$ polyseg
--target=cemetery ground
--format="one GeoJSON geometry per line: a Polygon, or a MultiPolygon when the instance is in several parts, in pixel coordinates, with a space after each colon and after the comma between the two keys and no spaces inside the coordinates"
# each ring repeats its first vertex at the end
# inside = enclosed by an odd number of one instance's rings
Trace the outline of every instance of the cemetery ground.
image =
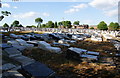
{"type": "MultiPolygon", "coordinates": [[[[63,46],[59,46],[62,50],[64,52],[60,53],[55,53],[51,52],[36,48],[36,47],[31,50],[24,50],[23,55],[24,55],[31,58],[36,59],[34,60],[39,61],[46,65],[57,73],[57,75],[61,77],[62,78],[100,78],[98,77],[103,78],[107,78],[105,77],[112,78],[120,78],[120,74],[119,72],[114,65],[112,66],[106,63],[95,62],[81,61],[82,58],[81,58],[78,60],[72,59],[68,59],[66,58],[66,54],[68,47],[63,46]]],[[[113,57],[116,52],[116,50],[113,44],[108,41],[104,42],[96,42],[88,40],[79,41],[79,39],[76,44],[71,44],[70,43],[71,47],[75,47],[85,49],[89,51],[99,52],[100,54],[100,56],[113,57]],[[111,52],[112,54],[112,55],[110,54],[111,52]]],[[[3,34],[10,35],[8,34],[12,33],[19,35],[20,34],[31,33],[27,31],[28,32],[13,32],[5,33],[3,34]]],[[[51,44],[52,42],[52,40],[49,40],[48,43],[49,43],[53,46],[55,46],[51,44]]],[[[41,33],[43,32],[38,32],[41,33]]],[[[4,40],[3,41],[4,43],[4,40]]]]}

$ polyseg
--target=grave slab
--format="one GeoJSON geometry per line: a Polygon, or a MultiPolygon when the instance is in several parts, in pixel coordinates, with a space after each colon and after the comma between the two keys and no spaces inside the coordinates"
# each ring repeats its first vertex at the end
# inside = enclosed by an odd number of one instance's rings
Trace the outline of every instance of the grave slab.
{"type": "Polygon", "coordinates": [[[9,57],[19,56],[17,55],[22,55],[22,53],[18,50],[16,48],[12,47],[13,48],[7,48],[3,50],[8,54],[9,57]]]}
{"type": "Polygon", "coordinates": [[[9,70],[16,67],[16,66],[10,63],[6,63],[8,64],[2,64],[4,65],[0,66],[0,70],[6,70],[4,71],[9,70]]]}
{"type": "Polygon", "coordinates": [[[28,65],[22,67],[22,70],[27,72],[27,75],[28,73],[31,77],[38,78],[49,78],[50,76],[54,76],[55,74],[56,73],[45,65],[39,62],[35,62],[33,63],[32,63],[28,65]]]}
{"type": "Polygon", "coordinates": [[[21,55],[17,56],[11,58],[16,61],[22,65],[27,65],[34,62],[35,60],[32,59],[28,57],[21,55]]]}

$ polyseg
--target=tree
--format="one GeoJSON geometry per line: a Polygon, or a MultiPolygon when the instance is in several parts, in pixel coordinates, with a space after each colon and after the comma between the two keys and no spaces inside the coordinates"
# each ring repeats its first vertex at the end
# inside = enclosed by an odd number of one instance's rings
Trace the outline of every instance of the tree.
{"type": "Polygon", "coordinates": [[[42,24],[41,27],[42,28],[47,28],[46,24],[42,24]]]}
{"type": "Polygon", "coordinates": [[[6,22],[3,26],[3,27],[8,28],[9,26],[6,22]]]}
{"type": "Polygon", "coordinates": [[[8,32],[9,28],[9,26],[6,22],[3,26],[5,31],[6,29],[8,32]]]}
{"type": "Polygon", "coordinates": [[[1,11],[2,14],[6,16],[7,16],[11,15],[11,13],[7,11],[1,11]]]}
{"type": "Polygon", "coordinates": [[[72,21],[63,21],[64,24],[63,25],[67,28],[71,28],[72,27],[71,22],[72,21]]]}
{"type": "Polygon", "coordinates": [[[58,25],[61,26],[64,24],[62,22],[58,22],[58,25]]]}
{"type": "Polygon", "coordinates": [[[79,25],[80,22],[78,21],[76,21],[72,24],[75,25],[79,25]]]}
{"type": "Polygon", "coordinates": [[[24,27],[21,25],[21,24],[17,26],[19,27],[24,27]]]}
{"type": "Polygon", "coordinates": [[[58,28],[57,22],[56,23],[55,21],[54,28],[58,28]]]}
{"type": "Polygon", "coordinates": [[[113,23],[112,21],[109,25],[109,30],[118,30],[119,28],[119,24],[117,23],[113,23]]]}
{"type": "Polygon", "coordinates": [[[108,29],[107,24],[103,21],[101,21],[97,26],[98,29],[103,30],[107,30],[108,29]]]}
{"type": "Polygon", "coordinates": [[[7,11],[1,11],[2,16],[1,14],[0,19],[1,22],[2,20],[4,17],[4,16],[8,16],[12,14],[11,13],[7,11]]]}
{"type": "Polygon", "coordinates": [[[94,27],[90,27],[90,29],[94,29],[94,27]]]}
{"type": "Polygon", "coordinates": [[[54,28],[54,23],[52,21],[48,21],[48,23],[46,24],[48,28],[54,28]]]}
{"type": "Polygon", "coordinates": [[[43,19],[39,18],[37,18],[36,17],[35,22],[38,23],[37,28],[41,27],[41,23],[43,22],[43,19]]]}
{"type": "Polygon", "coordinates": [[[19,27],[19,21],[15,20],[12,25],[14,26],[12,27],[19,27]]]}

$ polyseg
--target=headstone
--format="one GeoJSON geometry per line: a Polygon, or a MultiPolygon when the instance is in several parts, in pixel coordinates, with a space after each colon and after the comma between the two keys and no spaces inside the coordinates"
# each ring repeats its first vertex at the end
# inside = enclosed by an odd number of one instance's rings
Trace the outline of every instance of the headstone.
{"type": "Polygon", "coordinates": [[[38,43],[38,47],[44,50],[46,50],[52,52],[56,52],[57,53],[61,52],[61,48],[55,47],[50,47],[52,46],[44,41],[39,41],[38,43]]]}
{"type": "Polygon", "coordinates": [[[45,65],[39,62],[36,62],[32,63],[28,65],[22,67],[22,70],[27,72],[24,74],[26,74],[32,77],[37,78],[55,78],[54,75],[55,77],[55,72],[49,68],[45,65]]]}
{"type": "Polygon", "coordinates": [[[78,48],[72,47],[70,48],[68,48],[68,49],[81,55],[83,52],[87,52],[87,50],[78,48]]]}
{"type": "Polygon", "coordinates": [[[90,55],[84,54],[86,55],[82,54],[84,55],[81,55],[81,57],[88,58],[90,60],[98,60],[98,56],[90,55]]]}
{"type": "Polygon", "coordinates": [[[1,45],[0,43],[0,48],[2,48],[3,49],[12,47],[13,46],[6,44],[8,43],[2,43],[1,45]]]}
{"type": "Polygon", "coordinates": [[[22,65],[24,65],[22,66],[26,65],[30,64],[34,62],[34,60],[28,57],[21,55],[17,56],[11,58],[16,61],[22,65]]]}
{"type": "Polygon", "coordinates": [[[0,68],[0,70],[4,70],[2,71],[6,70],[4,71],[9,70],[16,67],[16,66],[10,63],[6,63],[8,64],[3,64],[0,68]]]}
{"type": "Polygon", "coordinates": [[[3,50],[8,54],[8,57],[12,57],[17,56],[23,54],[15,48],[11,47],[13,48],[7,48],[3,50]]]}
{"type": "Polygon", "coordinates": [[[95,55],[99,56],[99,52],[88,51],[87,54],[94,55],[95,55]]]}

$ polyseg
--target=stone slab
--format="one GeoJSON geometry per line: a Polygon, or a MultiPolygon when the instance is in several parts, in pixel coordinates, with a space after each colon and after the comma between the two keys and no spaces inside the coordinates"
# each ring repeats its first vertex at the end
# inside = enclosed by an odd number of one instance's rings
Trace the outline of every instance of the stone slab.
{"type": "Polygon", "coordinates": [[[22,55],[22,53],[18,50],[16,48],[12,47],[13,48],[7,48],[3,50],[8,54],[9,57],[13,57],[18,55],[22,55]]]}
{"type": "Polygon", "coordinates": [[[16,66],[10,63],[6,63],[8,64],[5,64],[1,66],[0,65],[0,70],[6,70],[4,71],[9,70],[16,67],[16,66]]]}
{"type": "Polygon", "coordinates": [[[13,57],[12,58],[12,59],[18,62],[22,65],[27,65],[35,61],[35,60],[32,59],[28,57],[21,55],[13,57]]]}

